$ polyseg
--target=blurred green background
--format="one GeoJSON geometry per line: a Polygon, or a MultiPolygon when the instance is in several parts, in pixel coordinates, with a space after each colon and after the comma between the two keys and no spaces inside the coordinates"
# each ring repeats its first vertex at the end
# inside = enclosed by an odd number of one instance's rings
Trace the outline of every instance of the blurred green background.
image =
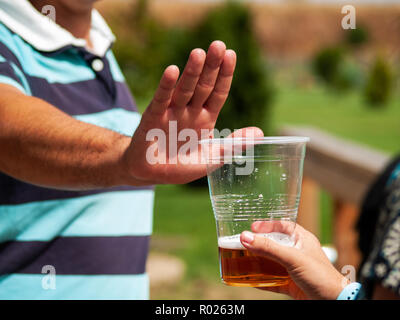
{"type": "MultiPolygon", "coordinates": [[[[145,110],[164,68],[170,64],[177,64],[182,70],[191,49],[198,47],[206,49],[212,40],[220,39],[237,52],[238,62],[230,96],[218,120],[217,127],[234,129],[250,125],[260,126],[266,134],[273,135],[284,124],[313,126],[338,136],[364,144],[393,155],[399,151],[400,133],[400,102],[399,85],[400,7],[357,7],[357,30],[342,30],[340,23],[342,16],[339,5],[325,6],[285,4],[272,6],[231,1],[208,4],[186,1],[164,1],[139,0],[135,1],[105,1],[99,8],[119,38],[113,49],[141,111],[145,110]]],[[[219,283],[219,274],[215,226],[207,186],[203,183],[178,186],[156,186],[154,232],[151,250],[172,255],[181,259],[186,267],[182,280],[175,285],[155,288],[151,294],[153,299],[162,298],[192,299],[214,297],[210,292],[222,292],[216,298],[244,298],[244,294],[234,291],[236,295],[228,294],[219,283]]],[[[321,243],[332,243],[332,201],[327,193],[321,192],[321,243]]]]}

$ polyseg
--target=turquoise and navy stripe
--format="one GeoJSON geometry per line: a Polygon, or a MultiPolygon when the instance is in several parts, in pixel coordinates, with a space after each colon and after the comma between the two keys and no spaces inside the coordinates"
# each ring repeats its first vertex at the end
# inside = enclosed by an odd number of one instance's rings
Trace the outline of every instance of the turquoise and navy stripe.
{"type": "MultiPolygon", "coordinates": [[[[92,191],[72,191],[43,188],[23,182],[0,172],[0,299],[148,299],[148,279],[145,268],[150,236],[152,230],[153,188],[124,186],[92,191]],[[46,265],[53,265],[56,271],[56,290],[45,290],[42,286],[42,268],[46,265]]],[[[140,116],[111,49],[101,58],[80,47],[67,46],[52,52],[40,52],[0,22],[0,83],[12,85],[26,94],[43,99],[75,118],[131,136],[140,121],[140,116]],[[94,59],[101,59],[105,67],[100,71],[95,71],[91,66],[94,59]]]]}

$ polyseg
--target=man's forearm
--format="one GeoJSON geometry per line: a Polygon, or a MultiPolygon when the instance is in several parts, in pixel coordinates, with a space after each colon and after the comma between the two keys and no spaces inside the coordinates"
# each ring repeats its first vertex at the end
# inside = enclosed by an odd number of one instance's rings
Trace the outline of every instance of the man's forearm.
{"type": "Polygon", "coordinates": [[[0,171],[21,180],[34,184],[47,187],[75,190],[99,188],[120,185],[146,185],[152,182],[142,181],[129,176],[126,169],[123,156],[126,149],[130,145],[131,138],[107,129],[79,121],[67,115],[51,105],[40,99],[25,96],[9,86],[0,85],[0,171]]]}

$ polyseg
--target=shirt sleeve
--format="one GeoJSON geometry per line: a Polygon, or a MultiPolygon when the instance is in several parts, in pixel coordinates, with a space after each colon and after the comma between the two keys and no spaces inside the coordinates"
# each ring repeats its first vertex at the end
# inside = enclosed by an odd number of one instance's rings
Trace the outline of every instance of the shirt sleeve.
{"type": "Polygon", "coordinates": [[[373,248],[361,271],[361,276],[369,288],[372,295],[373,286],[378,283],[385,288],[391,290],[400,297],[400,165],[393,172],[388,182],[389,191],[384,203],[382,203],[376,231],[374,237],[373,248]]]}
{"type": "Polygon", "coordinates": [[[26,78],[24,74],[18,66],[14,63],[5,59],[0,53],[0,84],[7,84],[12,86],[16,88],[22,92],[27,95],[31,95],[30,87],[26,78]]]}

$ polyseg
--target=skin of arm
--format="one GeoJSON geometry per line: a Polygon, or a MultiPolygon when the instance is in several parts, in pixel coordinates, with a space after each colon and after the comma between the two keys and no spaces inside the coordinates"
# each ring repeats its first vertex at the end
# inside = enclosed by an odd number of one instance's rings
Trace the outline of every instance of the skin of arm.
{"type": "MultiPolygon", "coordinates": [[[[128,183],[121,160],[124,152],[130,142],[131,138],[103,128],[76,120],[43,100],[28,96],[8,85],[0,85],[0,171],[17,178],[41,186],[49,186],[62,189],[84,189],[104,187],[128,183]]],[[[129,183],[137,185],[149,184],[149,183],[131,179],[129,183]]]]}
{"type": "MultiPolygon", "coordinates": [[[[153,129],[161,129],[168,138],[169,132],[169,123],[174,120],[178,125],[178,131],[184,129],[193,129],[199,137],[202,129],[210,130],[214,128],[219,113],[228,95],[236,63],[236,55],[234,51],[228,50],[222,41],[214,41],[210,46],[207,53],[201,49],[193,49],[182,74],[179,78],[179,69],[175,66],[168,66],[162,76],[158,87],[151,102],[142,117],[140,124],[131,138],[106,129],[77,120],[38,98],[27,96],[11,86],[0,84],[0,171],[25,182],[41,186],[66,190],[83,190],[125,185],[140,186],[161,183],[186,183],[206,175],[206,165],[201,163],[189,164],[171,158],[166,149],[166,164],[150,164],[146,157],[146,150],[157,141],[147,141],[146,133],[153,129]]],[[[233,133],[239,136],[246,136],[249,129],[254,136],[264,136],[259,128],[245,128],[233,133]]],[[[194,153],[200,153],[200,145],[194,153]]],[[[180,141],[178,147],[186,142],[180,141]]]]}

